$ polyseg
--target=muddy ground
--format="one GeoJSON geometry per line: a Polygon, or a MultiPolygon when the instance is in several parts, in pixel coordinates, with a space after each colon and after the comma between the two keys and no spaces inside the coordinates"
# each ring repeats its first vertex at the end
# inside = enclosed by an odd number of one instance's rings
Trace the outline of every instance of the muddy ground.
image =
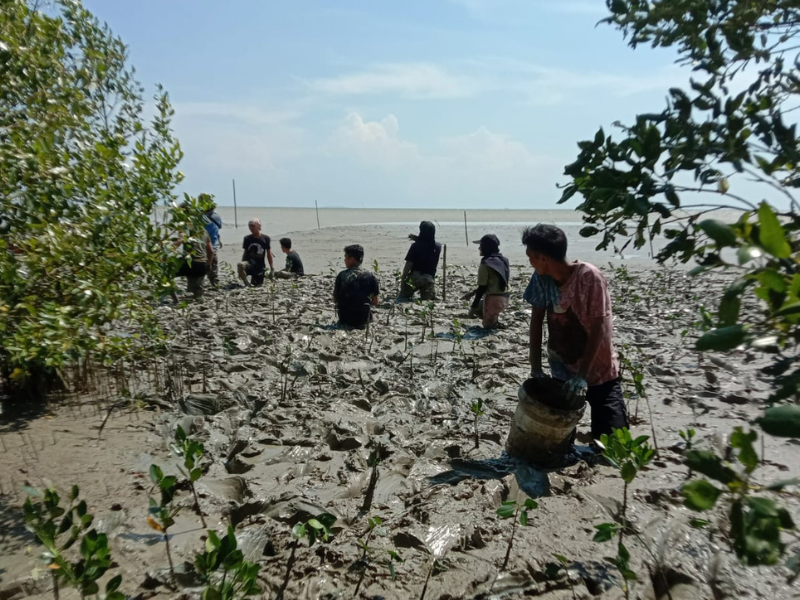
{"type": "MultiPolygon", "coordinates": [[[[594,524],[617,519],[622,497],[622,479],[586,446],[584,434],[560,469],[540,469],[504,456],[504,444],[517,403],[517,389],[529,372],[526,344],[530,311],[520,298],[531,269],[514,266],[514,295],[500,331],[484,332],[458,297],[474,285],[474,267],[449,269],[447,302],[398,304],[386,300],[396,291],[393,274],[380,272],[385,293],[368,332],[332,329],[331,275],[317,275],[255,289],[236,288],[231,274],[226,275],[229,289],[209,292],[203,303],[161,307],[162,322],[174,337],[158,366],[129,365],[114,378],[97,377],[93,393],[70,397],[40,413],[2,423],[0,481],[0,600],[33,596],[52,597],[49,576],[36,560],[41,550],[21,524],[22,485],[66,489],[78,483],[100,530],[108,534],[115,562],[110,572],[124,575],[121,590],[130,597],[190,597],[200,592],[187,566],[176,583],[169,580],[163,538],[146,524],[151,463],[177,474],[178,460],[168,447],[177,424],[205,444],[204,474],[196,486],[208,527],[222,533],[231,522],[248,557],[261,565],[260,581],[264,598],[274,598],[285,580],[294,524],[324,512],[335,514],[334,538],[309,548],[302,542],[290,571],[284,598],[421,598],[498,598],[532,597],[553,598],[623,597],[613,564],[614,544],[593,543],[594,524]],[[527,495],[538,497],[527,527],[517,526],[506,569],[502,569],[513,524],[495,513],[504,500],[524,501],[527,495]],[[362,510],[371,472],[368,459],[380,447],[377,484],[370,510],[362,510]],[[480,398],[486,413],[477,422],[480,444],[476,449],[471,405],[480,398]],[[555,553],[567,557],[568,575],[547,572],[555,553]],[[390,549],[400,555],[393,580],[387,565],[390,549]],[[367,519],[378,516],[384,523],[370,533],[367,519]],[[116,405],[99,438],[106,411],[116,405]]],[[[628,362],[624,380],[635,434],[656,435],[659,457],[632,483],[629,516],[641,536],[627,541],[638,578],[631,586],[631,597],[690,598],[788,598],[800,595],[781,568],[744,568],[730,551],[722,510],[712,513],[707,530],[692,529],[679,490],[687,475],[679,430],[696,429],[698,444],[725,451],[728,433],[759,414],[770,389],[760,370],[771,358],[746,350],[700,356],[692,350],[700,305],[713,306],[725,282],[720,276],[689,279],[682,270],[607,270],[614,303],[617,347],[628,362]],[[630,378],[643,372],[647,398],[637,398],[630,378]],[[655,590],[648,572],[664,573],[655,590]]],[[[170,533],[173,561],[191,563],[206,537],[189,490],[182,490],[175,501],[183,507],[170,533]]],[[[763,466],[756,471],[757,484],[800,475],[797,440],[767,438],[763,466]]],[[[800,522],[800,501],[790,494],[783,501],[800,522]]],[[[588,410],[579,431],[588,434],[588,410]]]]}

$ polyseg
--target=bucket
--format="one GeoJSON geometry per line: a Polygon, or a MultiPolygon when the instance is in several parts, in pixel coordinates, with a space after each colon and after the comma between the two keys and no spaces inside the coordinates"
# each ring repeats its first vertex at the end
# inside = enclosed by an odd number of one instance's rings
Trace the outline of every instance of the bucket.
{"type": "Polygon", "coordinates": [[[569,451],[572,441],[572,433],[583,415],[585,408],[585,402],[578,408],[571,411],[553,407],[570,405],[564,393],[562,382],[548,378],[527,379],[518,390],[518,404],[506,443],[506,450],[509,455],[535,462],[541,462],[563,455],[569,451]]]}

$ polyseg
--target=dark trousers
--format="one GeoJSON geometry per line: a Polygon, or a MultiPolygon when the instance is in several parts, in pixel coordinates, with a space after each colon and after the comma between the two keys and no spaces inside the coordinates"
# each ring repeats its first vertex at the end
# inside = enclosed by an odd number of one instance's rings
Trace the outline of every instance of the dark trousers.
{"type": "Polygon", "coordinates": [[[602,434],[611,434],[613,429],[617,429],[629,427],[626,403],[624,399],[621,384],[620,377],[598,385],[587,387],[586,399],[591,408],[591,431],[593,439],[599,439],[602,434]]]}

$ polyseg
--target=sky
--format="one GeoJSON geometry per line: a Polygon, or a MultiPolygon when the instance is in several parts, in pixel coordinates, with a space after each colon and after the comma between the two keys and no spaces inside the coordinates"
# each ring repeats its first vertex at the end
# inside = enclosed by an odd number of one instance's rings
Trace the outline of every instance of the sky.
{"type": "Polygon", "coordinates": [[[125,41],[140,81],[151,94],[158,82],[166,87],[176,112],[173,125],[185,155],[180,167],[186,178],[180,191],[213,193],[220,205],[232,205],[232,179],[236,180],[237,204],[244,206],[304,206],[375,208],[555,208],[560,192],[555,185],[566,182],[562,167],[576,159],[578,141],[592,138],[600,125],[610,132],[613,121],[632,122],[637,113],[661,111],[669,87],[686,84],[691,73],[674,65],[670,50],[630,49],[617,29],[597,22],[606,15],[605,0],[298,0],[289,3],[275,0],[135,0],[84,0],[85,6],[125,41]]]}

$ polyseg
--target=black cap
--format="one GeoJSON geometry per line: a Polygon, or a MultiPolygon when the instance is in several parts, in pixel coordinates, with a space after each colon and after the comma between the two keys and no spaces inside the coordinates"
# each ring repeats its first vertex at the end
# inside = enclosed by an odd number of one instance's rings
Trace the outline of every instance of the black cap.
{"type": "Polygon", "coordinates": [[[493,234],[487,234],[482,236],[480,240],[474,240],[473,243],[478,244],[482,247],[487,247],[492,248],[499,249],[500,242],[497,236],[493,234]]]}

